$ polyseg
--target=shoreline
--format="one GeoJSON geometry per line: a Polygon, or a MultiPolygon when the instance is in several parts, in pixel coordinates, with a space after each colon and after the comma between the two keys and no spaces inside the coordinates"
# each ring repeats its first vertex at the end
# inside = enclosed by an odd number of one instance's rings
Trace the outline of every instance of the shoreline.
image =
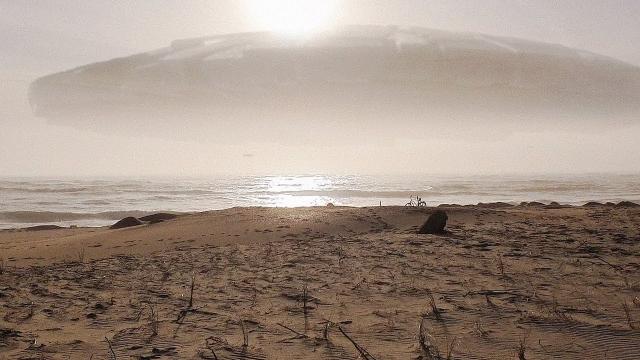
{"type": "MultiPolygon", "coordinates": [[[[141,217],[161,213],[167,213],[179,215],[195,214],[205,212],[249,208],[285,208],[289,209],[304,208],[320,208],[324,206],[301,206],[289,207],[267,206],[243,206],[188,212],[165,210],[146,211],[140,210],[119,210],[90,213],[44,211],[0,211],[0,231],[18,231],[34,229],[44,226],[58,226],[58,228],[100,228],[108,226],[126,217],[141,217]],[[81,224],[89,221],[98,222],[102,225],[87,226],[79,225],[73,222],[81,224]]],[[[425,208],[443,208],[454,207],[471,208],[475,207],[492,209],[532,207],[549,209],[564,208],[597,207],[622,208],[640,207],[640,202],[624,200],[617,203],[591,201],[583,202],[579,205],[571,203],[562,203],[554,201],[546,202],[533,201],[529,202],[491,202],[471,204],[435,204],[426,206],[425,208]]],[[[356,206],[334,205],[343,208],[362,208],[379,207],[374,205],[370,206],[356,206]]],[[[400,205],[380,205],[384,207],[403,207],[400,205]]]]}

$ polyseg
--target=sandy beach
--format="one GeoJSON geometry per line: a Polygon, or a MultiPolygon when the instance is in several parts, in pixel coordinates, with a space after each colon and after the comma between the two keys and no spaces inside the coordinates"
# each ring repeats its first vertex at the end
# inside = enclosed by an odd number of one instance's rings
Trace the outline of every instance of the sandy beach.
{"type": "Polygon", "coordinates": [[[300,0],[0,1],[0,360],[325,360],[640,360],[640,45],[640,1],[300,0]]]}
{"type": "Polygon", "coordinates": [[[160,223],[115,230],[104,228],[84,228],[41,231],[0,231],[2,270],[0,277],[0,359],[153,359],[157,358],[220,359],[638,359],[640,353],[640,208],[604,206],[571,207],[555,206],[495,206],[440,207],[450,216],[447,235],[420,235],[415,232],[435,208],[375,207],[237,208],[186,215],[160,223]]]}

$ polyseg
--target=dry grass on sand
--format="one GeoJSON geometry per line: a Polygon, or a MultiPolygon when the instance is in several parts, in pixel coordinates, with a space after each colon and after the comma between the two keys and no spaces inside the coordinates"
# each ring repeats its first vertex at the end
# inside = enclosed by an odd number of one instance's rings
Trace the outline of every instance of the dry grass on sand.
{"type": "Polygon", "coordinates": [[[118,230],[100,229],[73,229],[33,232],[0,232],[0,359],[141,359],[168,358],[201,359],[556,359],[640,359],[640,209],[602,207],[549,209],[524,207],[501,208],[469,207],[447,207],[450,233],[441,236],[417,235],[416,230],[434,209],[391,207],[367,208],[331,208],[284,209],[246,208],[187,215],[171,221],[118,230]]]}

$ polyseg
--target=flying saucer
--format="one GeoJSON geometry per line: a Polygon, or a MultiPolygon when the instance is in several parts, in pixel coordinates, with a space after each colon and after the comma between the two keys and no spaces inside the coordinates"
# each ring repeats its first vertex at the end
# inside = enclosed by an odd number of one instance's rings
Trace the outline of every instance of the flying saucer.
{"type": "Polygon", "coordinates": [[[98,124],[147,127],[151,124],[178,124],[182,126],[210,124],[242,124],[242,128],[282,122],[286,124],[312,122],[373,124],[380,121],[426,123],[455,118],[460,122],[472,122],[493,117],[505,119],[528,117],[556,122],[566,118],[603,119],[631,119],[640,114],[640,68],[609,57],[558,45],[471,33],[454,33],[414,27],[376,26],[352,26],[302,39],[296,39],[273,33],[239,33],[173,41],[168,47],[131,56],[88,65],[37,79],[30,88],[30,101],[35,113],[52,121],[91,126],[98,124]]]}

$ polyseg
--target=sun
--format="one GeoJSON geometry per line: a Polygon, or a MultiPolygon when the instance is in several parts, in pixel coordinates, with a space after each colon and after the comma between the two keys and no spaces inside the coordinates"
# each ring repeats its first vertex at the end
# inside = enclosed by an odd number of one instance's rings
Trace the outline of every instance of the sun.
{"type": "Polygon", "coordinates": [[[261,29],[280,33],[289,36],[302,37],[307,36],[331,26],[337,11],[337,0],[246,0],[249,15],[253,24],[261,29]]]}

